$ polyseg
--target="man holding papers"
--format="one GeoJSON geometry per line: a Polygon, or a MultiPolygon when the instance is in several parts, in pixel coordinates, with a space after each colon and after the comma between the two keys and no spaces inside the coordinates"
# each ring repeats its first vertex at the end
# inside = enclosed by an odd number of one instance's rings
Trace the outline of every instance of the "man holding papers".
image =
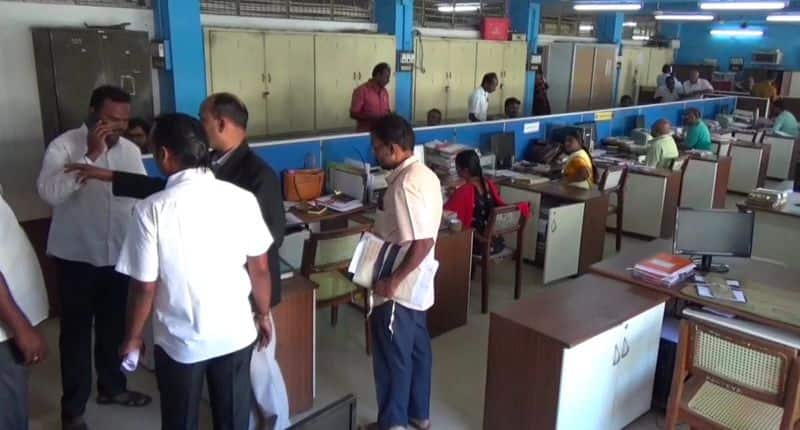
{"type": "Polygon", "coordinates": [[[374,373],[378,408],[378,422],[370,427],[385,430],[405,429],[409,425],[420,430],[430,428],[429,410],[432,359],[430,339],[426,323],[426,312],[434,303],[433,276],[418,276],[414,296],[422,296],[422,300],[411,303],[398,297],[399,288],[410,274],[435,267],[434,250],[442,213],[441,185],[436,175],[413,155],[415,136],[410,124],[400,116],[390,115],[375,122],[371,132],[373,153],[382,168],[392,171],[387,178],[388,188],[379,209],[374,232],[387,242],[404,246],[407,250],[393,272],[377,281],[373,286],[375,297],[370,323],[372,332],[374,373]]]}

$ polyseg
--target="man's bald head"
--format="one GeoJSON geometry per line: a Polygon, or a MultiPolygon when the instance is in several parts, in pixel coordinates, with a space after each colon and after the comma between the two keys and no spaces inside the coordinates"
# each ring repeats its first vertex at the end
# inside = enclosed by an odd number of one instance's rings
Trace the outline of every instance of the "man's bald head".
{"type": "Polygon", "coordinates": [[[654,124],[651,131],[653,136],[656,137],[671,134],[671,126],[670,122],[666,119],[658,119],[654,124]]]}

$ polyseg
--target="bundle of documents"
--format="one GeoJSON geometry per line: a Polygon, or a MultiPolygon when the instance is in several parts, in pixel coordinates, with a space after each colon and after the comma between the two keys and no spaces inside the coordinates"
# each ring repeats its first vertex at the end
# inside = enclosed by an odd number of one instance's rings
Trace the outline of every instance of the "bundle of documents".
{"type": "Polygon", "coordinates": [[[321,205],[339,212],[348,212],[359,208],[363,206],[363,202],[345,194],[337,194],[335,195],[322,197],[317,199],[317,203],[321,205]]]}
{"type": "MultiPolygon", "coordinates": [[[[378,280],[386,278],[395,271],[404,258],[408,250],[408,246],[401,246],[387,242],[368,232],[363,234],[358,244],[348,269],[353,275],[353,283],[366,288],[371,288],[378,280]]],[[[395,294],[394,299],[400,303],[420,308],[424,306],[424,302],[433,286],[434,277],[438,268],[438,262],[434,260],[426,260],[403,280],[395,294]]]]}
{"type": "Polygon", "coordinates": [[[756,188],[748,194],[746,201],[748,205],[758,206],[768,208],[777,208],[785,205],[788,200],[789,191],[782,191],[763,188],[756,188]]]}
{"type": "Polygon", "coordinates": [[[467,146],[459,144],[443,142],[438,140],[435,140],[424,144],[425,152],[425,163],[435,171],[447,175],[456,175],[456,171],[455,158],[461,151],[473,149],[467,146]]]}
{"type": "Polygon", "coordinates": [[[670,287],[693,276],[695,268],[695,264],[689,259],[665,253],[661,253],[641,261],[635,265],[632,271],[633,276],[646,281],[652,283],[666,287],[670,287]]]}
{"type": "Polygon", "coordinates": [[[746,303],[747,299],[743,290],[739,282],[734,280],[729,280],[722,282],[712,281],[708,281],[701,277],[695,277],[696,287],[698,296],[706,298],[712,298],[719,299],[741,303],[746,303]]]}

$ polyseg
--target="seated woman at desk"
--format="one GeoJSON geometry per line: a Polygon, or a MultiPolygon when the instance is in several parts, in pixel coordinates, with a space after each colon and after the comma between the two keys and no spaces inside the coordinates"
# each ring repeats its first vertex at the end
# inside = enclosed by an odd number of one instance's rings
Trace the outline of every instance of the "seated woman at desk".
{"type": "MultiPolygon", "coordinates": [[[[472,227],[480,234],[484,234],[489,221],[490,212],[494,207],[506,205],[499,193],[498,189],[494,182],[484,178],[479,156],[472,150],[467,150],[459,153],[456,157],[455,161],[457,173],[466,183],[457,188],[445,204],[443,209],[455,212],[464,227],[472,227]]],[[[501,251],[504,246],[502,238],[496,238],[492,243],[490,250],[493,254],[501,251]]],[[[473,241],[473,253],[478,250],[478,241],[473,241]]]]}
{"type": "Polygon", "coordinates": [[[563,180],[569,184],[586,188],[591,188],[595,183],[597,175],[596,170],[591,156],[588,150],[585,146],[581,134],[576,130],[570,130],[565,137],[564,146],[564,150],[568,156],[566,163],[563,169],[563,180]]]}

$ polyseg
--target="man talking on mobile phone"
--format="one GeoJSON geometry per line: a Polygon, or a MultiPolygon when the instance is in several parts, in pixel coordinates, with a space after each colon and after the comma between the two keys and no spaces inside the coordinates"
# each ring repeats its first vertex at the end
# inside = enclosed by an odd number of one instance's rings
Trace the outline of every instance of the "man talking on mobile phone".
{"type": "Polygon", "coordinates": [[[129,278],[114,270],[136,200],[112,195],[111,185],[100,181],[83,181],[75,174],[64,171],[65,164],[77,163],[141,174],[145,173],[140,151],[135,144],[122,137],[127,128],[131,112],[131,96],[119,87],[102,86],[95,89],[91,95],[88,121],[79,128],[67,131],[48,144],[37,185],[40,197],[54,208],[46,252],[57,261],[59,272],[60,337],[59,344],[63,393],[61,401],[62,429],[79,430],[88,428],[82,417],[92,388],[92,330],[94,326],[94,366],[97,372],[98,404],[117,404],[128,407],[142,407],[150,403],[151,398],[143,394],[127,390],[125,377],[120,368],[120,361],[117,351],[124,338],[126,304],[129,278]]]}

